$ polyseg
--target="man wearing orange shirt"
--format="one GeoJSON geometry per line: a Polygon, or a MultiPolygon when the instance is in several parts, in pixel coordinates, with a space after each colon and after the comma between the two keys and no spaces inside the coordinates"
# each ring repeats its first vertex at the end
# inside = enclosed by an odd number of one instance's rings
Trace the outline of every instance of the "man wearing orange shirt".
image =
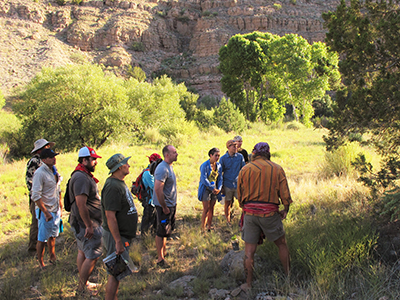
{"type": "Polygon", "coordinates": [[[270,149],[268,143],[261,142],[255,145],[253,150],[252,161],[241,169],[238,178],[238,201],[240,206],[243,210],[243,217],[242,238],[245,242],[245,250],[244,267],[246,275],[246,283],[240,287],[244,290],[251,288],[254,264],[254,254],[259,243],[265,236],[269,241],[273,241],[279,249],[279,256],[286,275],[289,275],[290,262],[290,258],[285,236],[282,220],[286,218],[292,200],[283,168],[277,164],[270,161],[270,149]],[[280,203],[284,206],[284,210],[279,210],[280,203]]]}

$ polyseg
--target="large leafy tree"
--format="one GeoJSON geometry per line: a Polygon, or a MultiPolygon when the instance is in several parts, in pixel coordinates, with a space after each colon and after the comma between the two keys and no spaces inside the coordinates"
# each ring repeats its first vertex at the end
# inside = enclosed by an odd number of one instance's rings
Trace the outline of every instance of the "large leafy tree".
{"type": "Polygon", "coordinates": [[[289,34],[282,37],[268,33],[254,32],[253,33],[233,36],[226,45],[220,49],[220,69],[224,75],[221,81],[222,89],[245,115],[247,119],[252,121],[257,117],[267,120],[274,121],[282,117],[284,112],[284,105],[289,104],[293,106],[295,115],[298,120],[297,111],[302,117],[302,121],[307,124],[313,113],[312,101],[323,97],[327,90],[337,89],[340,79],[340,74],[338,70],[338,57],[336,53],[329,51],[325,44],[318,42],[311,45],[303,38],[294,34],[289,34]]]}
{"type": "Polygon", "coordinates": [[[339,53],[342,59],[339,65],[346,88],[337,94],[336,101],[335,121],[332,125],[329,136],[325,138],[329,149],[339,146],[355,136],[359,136],[368,132],[368,140],[384,158],[380,172],[374,173],[372,166],[361,156],[357,164],[364,173],[363,180],[375,188],[382,187],[387,187],[397,179],[399,179],[400,171],[400,159],[399,155],[400,135],[400,43],[399,35],[400,31],[400,14],[399,1],[363,1],[353,0],[348,3],[342,0],[336,11],[327,13],[323,15],[328,31],[326,41],[331,48],[339,53]]]}
{"type": "Polygon", "coordinates": [[[91,65],[72,65],[55,69],[45,68],[20,92],[13,108],[14,112],[22,121],[22,129],[11,143],[14,154],[17,155],[29,153],[29,149],[36,139],[43,138],[56,141],[58,149],[71,150],[86,144],[94,147],[98,147],[105,143],[110,137],[115,137],[124,132],[134,129],[140,118],[139,113],[127,105],[128,98],[121,79],[119,79],[113,75],[106,75],[99,66],[91,65]]]}

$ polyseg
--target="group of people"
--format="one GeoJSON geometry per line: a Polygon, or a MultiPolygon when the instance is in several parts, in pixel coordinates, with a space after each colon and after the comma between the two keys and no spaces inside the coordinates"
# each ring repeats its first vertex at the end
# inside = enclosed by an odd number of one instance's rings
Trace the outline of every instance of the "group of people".
{"type": "MultiPolygon", "coordinates": [[[[106,162],[110,175],[105,182],[101,194],[101,198],[97,185],[98,181],[93,174],[100,158],[94,149],[85,146],[78,151],[78,163],[69,180],[67,186],[66,196],[71,204],[69,222],[76,239],[78,251],[76,261],[79,274],[79,281],[76,293],[78,297],[96,293],[97,284],[91,283],[89,279],[97,261],[103,253],[104,246],[106,257],[114,253],[121,256],[128,264],[131,270],[137,270],[129,255],[129,248],[136,235],[138,219],[137,210],[134,203],[134,198],[124,180],[130,172],[129,158],[120,153],[112,155],[106,162]]],[[[50,149],[56,143],[42,139],[35,141],[32,158],[27,163],[26,181],[29,191],[30,207],[32,218],[28,251],[36,253],[40,269],[45,269],[44,256],[46,243],[49,253],[49,261],[52,265],[57,263],[55,248],[55,243],[60,231],[62,208],[61,187],[60,189],[61,178],[55,166],[57,153],[50,149]]],[[[166,240],[171,234],[175,224],[175,218],[177,194],[176,187],[176,178],[173,170],[172,163],[177,160],[177,150],[172,146],[168,145],[162,149],[164,160],[160,163],[155,172],[148,180],[154,182],[154,193],[151,201],[156,208],[157,220],[156,244],[158,256],[157,265],[164,268],[170,267],[164,260],[166,253],[166,240]]],[[[106,294],[105,299],[116,299],[120,282],[113,275],[109,274],[106,286],[106,294]]],[[[149,159],[162,157],[155,153],[149,159]]]]}
{"type": "Polygon", "coordinates": [[[198,199],[203,203],[203,211],[201,219],[201,231],[211,231],[215,203],[225,198],[224,212],[227,223],[231,226],[231,209],[234,202],[234,198],[238,199],[239,206],[242,210],[242,215],[240,221],[240,227],[245,245],[244,267],[246,275],[246,282],[240,287],[244,290],[251,288],[254,264],[254,255],[258,245],[266,238],[276,244],[279,250],[279,256],[285,272],[288,276],[290,267],[290,258],[285,236],[282,220],[286,218],[290,205],[292,201],[285,173],[282,167],[272,162],[268,143],[257,143],[250,155],[241,147],[243,142],[241,135],[226,142],[227,151],[221,158],[219,148],[212,148],[208,153],[209,159],[200,166],[200,179],[198,191],[198,199]],[[284,206],[284,210],[279,210],[280,203],[284,206]]]}
{"type": "MultiPolygon", "coordinates": [[[[273,242],[278,246],[279,254],[285,273],[289,274],[290,262],[282,221],[286,216],[292,201],[284,171],[280,166],[270,161],[270,149],[267,143],[257,143],[250,155],[241,147],[243,141],[239,135],[226,143],[227,151],[221,158],[219,148],[213,148],[208,152],[209,159],[201,165],[198,198],[203,204],[203,213],[201,219],[201,230],[211,231],[215,202],[224,199],[224,212],[227,223],[231,225],[231,210],[235,197],[243,211],[240,225],[245,246],[244,266],[246,274],[246,283],[241,286],[243,290],[250,289],[253,275],[254,256],[257,246],[265,238],[273,242]],[[279,210],[280,203],[284,206],[284,210],[279,210]]],[[[115,253],[122,256],[132,269],[136,269],[129,255],[129,249],[137,230],[138,216],[131,191],[123,180],[129,173],[129,158],[120,153],[114,154],[106,162],[110,175],[105,182],[100,196],[97,185],[98,181],[93,174],[100,157],[93,148],[84,146],[78,151],[78,163],[69,180],[66,191],[71,207],[69,222],[75,235],[78,249],[77,264],[79,275],[77,295],[95,292],[97,285],[89,282],[89,278],[100,256],[115,253]]],[[[55,240],[59,233],[62,211],[61,190],[60,186],[61,178],[55,166],[57,153],[50,148],[56,143],[41,139],[34,143],[33,155],[27,165],[26,180],[29,192],[30,209],[32,216],[30,231],[29,251],[36,253],[40,268],[45,269],[44,259],[45,245],[47,244],[50,264],[56,264],[55,240]]],[[[143,173],[143,181],[149,191],[149,196],[144,205],[141,233],[146,233],[150,226],[154,228],[157,253],[157,267],[170,268],[165,259],[167,255],[166,243],[175,227],[177,196],[176,178],[172,164],[177,160],[178,154],[174,146],[168,145],[162,149],[164,160],[156,152],[149,156],[149,162],[159,161],[153,174],[149,173],[149,166],[143,173]]],[[[119,281],[109,273],[106,289],[106,299],[115,299],[118,292],[119,281]]]]}

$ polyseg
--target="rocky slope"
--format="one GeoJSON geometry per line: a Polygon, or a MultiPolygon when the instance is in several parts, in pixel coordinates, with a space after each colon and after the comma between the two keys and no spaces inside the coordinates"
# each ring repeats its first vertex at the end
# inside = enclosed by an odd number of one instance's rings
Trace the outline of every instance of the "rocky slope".
{"type": "Polygon", "coordinates": [[[166,73],[178,81],[185,81],[187,85],[203,95],[221,96],[218,51],[234,34],[257,31],[266,31],[276,34],[297,33],[311,42],[323,40],[325,35],[321,13],[335,9],[340,0],[284,0],[280,1],[258,0],[161,0],[125,0],[84,1],[79,5],[74,4],[68,0],[27,0],[0,0],[0,86],[4,94],[9,94],[13,88],[20,86],[30,80],[44,66],[58,66],[86,61],[100,63],[111,69],[125,70],[128,65],[139,66],[145,71],[148,77],[166,73]]]}

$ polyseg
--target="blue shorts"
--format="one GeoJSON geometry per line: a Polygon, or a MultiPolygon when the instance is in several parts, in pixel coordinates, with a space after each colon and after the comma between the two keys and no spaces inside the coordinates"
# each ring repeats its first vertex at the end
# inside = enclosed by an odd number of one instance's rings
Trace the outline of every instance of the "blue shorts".
{"type": "Polygon", "coordinates": [[[47,242],[47,240],[51,237],[58,237],[59,235],[60,227],[61,211],[59,210],[56,212],[51,212],[51,214],[53,218],[47,222],[46,221],[45,215],[41,212],[39,208],[36,208],[35,213],[36,213],[36,217],[38,221],[38,241],[43,242],[47,242]]]}

